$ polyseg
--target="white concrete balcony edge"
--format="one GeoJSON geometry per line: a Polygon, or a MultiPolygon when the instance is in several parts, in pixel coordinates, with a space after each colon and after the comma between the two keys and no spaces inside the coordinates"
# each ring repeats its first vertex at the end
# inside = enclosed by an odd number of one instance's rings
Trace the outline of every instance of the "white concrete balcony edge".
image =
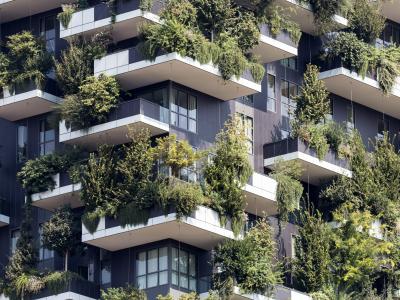
{"type": "Polygon", "coordinates": [[[35,299],[36,300],[97,300],[74,292],[65,292],[59,294],[41,298],[35,299]]]}
{"type": "Polygon", "coordinates": [[[276,193],[278,184],[277,181],[265,175],[253,172],[250,179],[251,184],[247,183],[244,187],[243,190],[246,196],[246,203],[247,201],[246,211],[256,215],[262,216],[265,212],[268,215],[275,215],[277,211],[276,193]]]}
{"type": "Polygon", "coordinates": [[[60,186],[60,174],[55,174],[53,178],[56,184],[54,189],[43,192],[37,193],[31,195],[32,205],[38,207],[49,210],[54,210],[59,207],[67,204],[74,208],[84,206],[79,199],[80,197],[79,193],[81,189],[81,183],[72,184],[64,186],[60,186]]]}
{"type": "Polygon", "coordinates": [[[148,22],[159,23],[160,19],[158,15],[138,9],[124,13],[115,15],[115,22],[113,22],[111,17],[106,18],[95,21],[95,9],[93,7],[80,11],[74,13],[67,28],[65,28],[60,22],[60,38],[68,38],[76,35],[85,34],[89,34],[101,31],[112,26],[113,34],[113,39],[117,41],[125,39],[131,36],[136,36],[138,33],[140,24],[147,21],[148,22]]]}
{"type": "Polygon", "coordinates": [[[319,73],[319,79],[324,81],[329,91],[345,98],[350,99],[363,105],[369,107],[378,111],[382,111],[396,118],[400,118],[400,78],[397,78],[393,89],[389,95],[384,96],[377,80],[367,77],[364,78],[357,73],[343,67],[333,69],[319,73]]]}
{"type": "Polygon", "coordinates": [[[10,217],[2,214],[0,214],[0,228],[6,226],[8,226],[10,223],[10,217]]]}
{"type": "Polygon", "coordinates": [[[67,128],[64,120],[60,122],[59,129],[59,141],[66,143],[84,144],[86,145],[90,144],[92,148],[102,143],[113,144],[120,144],[128,141],[127,132],[128,134],[128,127],[137,124],[140,128],[144,127],[149,128],[152,135],[157,135],[169,132],[170,128],[169,124],[165,123],[142,114],[138,114],[120,119],[89,127],[89,128],[73,131],[67,128]],[[94,142],[90,142],[94,139],[94,142]]]}
{"type": "Polygon", "coordinates": [[[381,1],[381,5],[382,7],[381,11],[382,15],[391,20],[397,23],[400,23],[400,0],[390,0],[386,1],[381,1]]]}
{"type": "Polygon", "coordinates": [[[114,251],[132,247],[160,240],[171,238],[203,249],[210,250],[217,244],[226,239],[235,239],[233,232],[229,229],[230,223],[226,227],[221,226],[218,214],[211,209],[200,205],[191,217],[184,217],[180,220],[177,219],[175,213],[171,213],[166,216],[161,216],[150,218],[147,224],[133,225],[129,225],[125,227],[119,226],[108,228],[105,225],[105,217],[101,218],[97,229],[92,235],[87,229],[82,223],[82,242],[90,244],[110,251],[114,251]]]}
{"type": "Polygon", "coordinates": [[[230,100],[242,96],[253,94],[261,91],[261,85],[257,83],[242,77],[238,78],[234,77],[226,81],[223,80],[217,67],[211,64],[200,64],[199,62],[188,57],[183,57],[176,52],[158,56],[154,61],[143,60],[129,64],[129,50],[125,50],[120,52],[109,55],[94,62],[94,74],[98,75],[105,72],[107,75],[116,76],[120,81],[122,86],[130,89],[148,85],[167,80],[171,80],[222,100],[230,100]]]}
{"type": "MultiPolygon", "coordinates": [[[[230,299],[233,300],[248,300],[246,299],[255,300],[273,300],[275,299],[259,294],[243,294],[240,292],[240,288],[238,286],[234,286],[233,290],[233,294],[230,299]]],[[[200,300],[205,300],[209,296],[209,292],[206,292],[204,293],[199,294],[200,300]]]]}
{"type": "Polygon", "coordinates": [[[268,63],[286,58],[292,57],[298,55],[298,51],[297,47],[292,46],[266,35],[260,34],[259,44],[252,50],[252,54],[259,55],[263,63],[268,63]]]}
{"type": "Polygon", "coordinates": [[[302,180],[317,184],[319,179],[321,179],[327,176],[337,176],[342,175],[348,177],[352,177],[352,172],[348,169],[342,167],[319,159],[313,156],[299,151],[289,153],[269,158],[264,159],[264,167],[273,167],[274,164],[282,160],[285,161],[295,160],[299,160],[302,164],[303,169],[303,173],[302,180]],[[312,178],[308,176],[312,174],[312,178]]]}
{"type": "Polygon", "coordinates": [[[5,97],[0,99],[0,117],[4,118],[11,121],[14,121],[44,113],[54,110],[55,106],[63,101],[63,99],[38,89],[14,95],[10,95],[7,88],[3,88],[4,93],[5,97]]]}

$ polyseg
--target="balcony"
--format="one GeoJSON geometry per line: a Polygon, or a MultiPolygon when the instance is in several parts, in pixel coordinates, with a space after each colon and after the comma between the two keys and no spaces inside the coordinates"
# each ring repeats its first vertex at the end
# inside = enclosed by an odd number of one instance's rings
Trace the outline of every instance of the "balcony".
{"type": "Polygon", "coordinates": [[[9,204],[10,203],[5,200],[0,198],[0,228],[3,227],[8,226],[10,223],[10,219],[9,215],[10,209],[9,204]]]}
{"type": "Polygon", "coordinates": [[[152,136],[155,136],[169,132],[169,110],[145,99],[136,99],[128,101],[121,102],[116,110],[111,113],[109,117],[108,122],[90,127],[85,129],[76,130],[68,129],[65,125],[65,121],[62,121],[59,127],[59,141],[70,144],[77,144],[92,149],[96,149],[98,145],[105,144],[115,145],[129,142],[128,131],[130,127],[139,130],[145,128],[149,130],[152,136]]]}
{"type": "Polygon", "coordinates": [[[297,44],[294,43],[286,32],[282,32],[275,37],[271,34],[268,26],[264,24],[260,29],[261,33],[258,45],[254,48],[252,52],[260,57],[262,63],[268,63],[295,56],[298,54],[297,44]]]}
{"type": "Polygon", "coordinates": [[[299,139],[292,139],[290,138],[264,145],[264,166],[268,168],[273,169],[275,163],[282,160],[287,161],[296,160],[300,162],[303,169],[301,180],[316,185],[326,181],[334,177],[342,175],[349,177],[351,177],[351,171],[349,170],[347,161],[339,159],[335,153],[330,149],[322,161],[317,156],[314,150],[308,147],[304,142],[299,139]]]}
{"type": "Polygon", "coordinates": [[[255,215],[261,216],[265,214],[268,215],[273,215],[277,214],[277,204],[276,200],[277,182],[273,179],[267,176],[254,172],[250,178],[248,184],[246,184],[243,190],[246,197],[247,206],[245,211],[255,215]]]}
{"type": "Polygon", "coordinates": [[[70,207],[75,208],[83,206],[80,200],[80,193],[81,185],[80,183],[74,184],[71,181],[67,172],[65,172],[54,175],[53,178],[56,184],[54,189],[38,193],[32,194],[31,198],[32,200],[32,205],[38,207],[51,211],[53,211],[58,208],[67,205],[72,206],[70,207]]]}
{"type": "Polygon", "coordinates": [[[120,226],[117,220],[102,217],[96,231],[91,235],[83,224],[82,227],[82,242],[111,251],[115,251],[157,241],[167,239],[172,239],[206,250],[211,250],[218,244],[224,240],[235,238],[229,222],[225,227],[221,226],[218,214],[210,208],[199,206],[197,210],[189,217],[184,217],[180,220],[176,219],[176,214],[172,212],[167,215],[158,210],[151,213],[150,218],[146,224],[136,225],[129,225],[125,227],[120,226]]]}
{"type": "Polygon", "coordinates": [[[320,72],[319,78],[324,81],[328,90],[332,93],[351,100],[360,104],[371,108],[377,111],[382,111],[395,118],[400,118],[400,80],[399,77],[391,93],[387,96],[383,94],[378,83],[374,78],[368,77],[362,78],[358,73],[350,71],[349,69],[342,67],[339,67],[320,72]]]}
{"type": "Polygon", "coordinates": [[[381,1],[380,5],[382,6],[381,11],[382,15],[391,20],[397,23],[400,23],[400,0],[390,0],[386,1],[381,1]]]}
{"type": "Polygon", "coordinates": [[[64,283],[65,285],[58,294],[54,294],[50,289],[45,289],[38,293],[30,297],[33,300],[92,300],[99,299],[100,294],[100,290],[98,286],[92,282],[77,278],[73,278],[64,283]]]}
{"type": "Polygon", "coordinates": [[[38,88],[34,82],[28,82],[17,86],[13,89],[3,88],[0,98],[0,117],[11,121],[15,121],[38,115],[49,112],[54,110],[56,105],[64,100],[54,95],[58,95],[58,90],[55,82],[48,79],[43,89],[38,88]]]}
{"type": "Polygon", "coordinates": [[[153,61],[146,60],[137,48],[131,48],[123,51],[108,55],[94,62],[94,73],[97,75],[104,73],[116,76],[123,89],[129,90],[161,82],[170,80],[217,98],[224,100],[228,100],[261,92],[261,85],[254,82],[250,72],[246,72],[238,79],[234,77],[224,82],[217,67],[210,64],[200,64],[199,62],[187,57],[183,57],[177,53],[164,54],[159,56],[153,61]]]}
{"type": "Polygon", "coordinates": [[[22,18],[27,17],[61,7],[61,4],[72,3],[76,1],[70,0],[34,0],[0,0],[0,12],[1,16],[0,23],[4,23],[16,20],[22,18]]]}
{"type": "MultiPolygon", "coordinates": [[[[292,20],[300,25],[301,31],[312,35],[316,35],[317,29],[314,23],[314,15],[311,6],[306,4],[300,4],[298,0],[277,0],[276,4],[282,7],[289,16],[291,20],[292,20]]],[[[348,25],[348,21],[346,18],[336,15],[333,18],[337,29],[345,29],[348,25]]]]}
{"type": "Polygon", "coordinates": [[[280,285],[279,284],[276,288],[275,294],[276,300],[313,300],[311,299],[313,298],[306,294],[290,288],[280,285]]]}
{"type": "Polygon", "coordinates": [[[139,0],[125,0],[116,2],[115,21],[112,20],[112,11],[106,3],[101,3],[97,5],[74,13],[67,28],[65,28],[60,22],[60,37],[67,39],[80,35],[87,36],[93,35],[102,31],[110,29],[114,42],[117,42],[138,36],[140,25],[146,22],[159,22],[159,18],[157,14],[160,10],[162,5],[159,1],[155,2],[151,11],[152,12],[146,12],[139,9],[139,0]]]}

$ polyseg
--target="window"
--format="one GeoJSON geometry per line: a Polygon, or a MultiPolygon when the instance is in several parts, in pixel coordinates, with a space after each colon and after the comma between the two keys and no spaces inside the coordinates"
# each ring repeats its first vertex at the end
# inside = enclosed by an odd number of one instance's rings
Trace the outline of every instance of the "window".
{"type": "Polygon", "coordinates": [[[247,142],[248,150],[249,154],[253,154],[253,142],[254,136],[253,131],[253,118],[250,117],[240,113],[237,113],[238,116],[244,129],[246,137],[247,137],[247,142]]]}
{"type": "Polygon", "coordinates": [[[165,123],[169,123],[169,119],[168,100],[168,90],[165,86],[164,88],[157,88],[153,90],[149,91],[145,91],[137,94],[137,98],[142,98],[149,101],[154,103],[160,106],[160,121],[165,123]]]}
{"type": "Polygon", "coordinates": [[[386,23],[384,30],[381,37],[383,41],[384,45],[396,44],[399,45],[400,43],[400,26],[396,24],[392,23],[386,23]]]}
{"type": "Polygon", "coordinates": [[[291,256],[292,258],[296,258],[296,243],[298,243],[299,237],[298,235],[292,234],[291,237],[291,256]]]}
{"type": "Polygon", "coordinates": [[[196,291],[196,259],[195,255],[183,250],[176,248],[172,248],[172,284],[181,288],[187,289],[189,290],[196,291]]]}
{"type": "Polygon", "coordinates": [[[267,110],[272,112],[276,112],[276,79],[274,75],[268,74],[267,75],[267,110]]]}
{"type": "Polygon", "coordinates": [[[22,124],[24,125],[18,125],[17,132],[17,162],[20,163],[25,161],[27,157],[27,135],[28,133],[26,124],[22,124]]]}
{"type": "Polygon", "coordinates": [[[48,249],[43,247],[42,239],[43,231],[42,224],[40,224],[39,227],[39,260],[41,261],[54,258],[54,251],[48,249]]]}
{"type": "Polygon", "coordinates": [[[246,95],[248,96],[243,96],[239,98],[239,101],[247,105],[253,106],[254,101],[253,96],[254,95],[246,95]]]}
{"type": "Polygon", "coordinates": [[[49,121],[46,119],[40,121],[40,135],[39,139],[40,155],[42,156],[44,155],[53,153],[55,149],[55,132],[54,128],[51,127],[49,121]]]}
{"type": "Polygon", "coordinates": [[[45,17],[40,20],[40,31],[41,35],[44,39],[46,44],[46,48],[48,52],[53,53],[55,52],[56,48],[55,42],[56,38],[56,17],[54,16],[47,16],[49,17],[45,17]]]}
{"type": "Polygon", "coordinates": [[[17,246],[17,243],[20,236],[20,231],[18,228],[17,230],[13,230],[11,233],[11,237],[10,250],[11,254],[14,254],[16,250],[17,246]]]}
{"type": "Polygon", "coordinates": [[[282,119],[281,122],[281,127],[283,136],[288,136],[291,130],[290,122],[292,113],[293,113],[296,107],[295,97],[298,95],[298,89],[299,91],[298,85],[292,83],[285,80],[281,80],[281,115],[282,119]]]}
{"type": "Polygon", "coordinates": [[[384,133],[389,131],[389,121],[385,119],[379,119],[378,122],[378,126],[377,137],[379,138],[383,138],[384,134],[384,133]]]}
{"type": "Polygon", "coordinates": [[[283,66],[290,69],[297,71],[297,57],[292,57],[290,58],[282,59],[280,62],[282,66],[283,66]]]}
{"type": "MultiPolygon", "coordinates": [[[[198,176],[197,171],[198,173],[198,167],[196,161],[192,166],[186,167],[181,169],[179,176],[179,180],[180,179],[187,182],[197,182],[198,180],[198,176]]],[[[198,150],[194,147],[192,147],[193,151],[197,151],[198,150]]]]}
{"type": "Polygon", "coordinates": [[[170,106],[171,114],[170,123],[175,126],[193,132],[197,132],[197,98],[194,96],[180,90],[172,89],[172,96],[170,106]]]}
{"type": "Polygon", "coordinates": [[[346,125],[347,131],[351,131],[355,126],[355,112],[352,104],[348,104],[346,107],[346,125]]]}
{"type": "Polygon", "coordinates": [[[100,281],[101,285],[106,285],[111,283],[111,261],[110,252],[106,250],[102,249],[100,249],[100,281]]]}
{"type": "Polygon", "coordinates": [[[168,248],[166,247],[141,252],[137,254],[136,259],[136,265],[137,283],[138,287],[142,289],[149,288],[161,285],[168,284],[168,248]]]}

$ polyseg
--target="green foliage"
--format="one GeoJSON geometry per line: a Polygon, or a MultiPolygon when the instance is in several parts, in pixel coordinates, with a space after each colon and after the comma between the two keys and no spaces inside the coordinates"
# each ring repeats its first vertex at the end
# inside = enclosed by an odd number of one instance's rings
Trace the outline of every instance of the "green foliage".
{"type": "Polygon", "coordinates": [[[150,11],[152,7],[153,4],[153,0],[140,0],[139,8],[144,11],[150,11]]]}
{"type": "Polygon", "coordinates": [[[351,31],[355,33],[359,39],[367,43],[374,43],[376,39],[380,37],[385,25],[385,17],[381,13],[379,5],[379,2],[374,2],[367,0],[354,0],[352,9],[348,15],[349,22],[351,31]]]}
{"type": "Polygon", "coordinates": [[[52,65],[51,55],[46,50],[44,42],[40,39],[36,37],[29,31],[22,31],[22,32],[9,36],[7,42],[6,41],[7,54],[2,54],[0,58],[1,73],[0,82],[6,86],[12,87],[17,84],[21,84],[32,81],[39,87],[42,86],[47,72],[51,69],[52,65]]]}
{"type": "Polygon", "coordinates": [[[300,218],[301,227],[299,227],[299,233],[295,243],[295,251],[296,255],[293,262],[294,273],[297,283],[301,290],[308,292],[318,292],[329,283],[330,275],[330,269],[331,259],[330,254],[331,228],[322,218],[319,212],[313,213],[309,211],[305,211],[301,213],[300,218]]]}
{"type": "Polygon", "coordinates": [[[56,76],[59,86],[66,95],[73,95],[79,93],[79,88],[87,78],[93,75],[93,60],[100,58],[106,54],[106,46],[110,40],[110,34],[102,32],[95,35],[88,40],[83,39],[81,38],[71,41],[69,48],[63,51],[59,60],[55,62],[55,68],[56,76]]]}
{"type": "Polygon", "coordinates": [[[64,4],[63,3],[62,8],[63,11],[58,14],[57,17],[57,18],[61,23],[64,28],[68,28],[68,26],[72,18],[73,13],[76,11],[76,5],[72,4],[64,4]]]}
{"type": "Polygon", "coordinates": [[[43,277],[43,281],[46,287],[51,293],[56,295],[64,291],[68,286],[71,281],[71,280],[75,279],[84,280],[77,274],[72,272],[66,271],[63,272],[55,271],[43,277]]]}
{"type": "Polygon", "coordinates": [[[300,91],[300,95],[296,99],[296,107],[294,115],[297,124],[317,124],[325,120],[326,116],[330,111],[329,93],[326,88],[324,82],[318,78],[319,74],[319,67],[308,63],[304,76],[303,84],[300,91]]]}
{"type": "Polygon", "coordinates": [[[32,294],[36,294],[41,291],[44,287],[44,283],[40,277],[24,273],[20,275],[19,275],[15,281],[14,283],[15,287],[16,295],[21,296],[22,298],[26,295],[32,294]]]}
{"type": "Polygon", "coordinates": [[[102,290],[100,299],[103,300],[146,300],[147,298],[146,293],[143,291],[138,289],[131,286],[128,286],[124,288],[121,287],[117,288],[108,288],[106,291],[102,290]]]}
{"type": "Polygon", "coordinates": [[[115,78],[101,73],[99,77],[91,76],[84,80],[81,85],[77,94],[67,96],[65,100],[61,105],[61,117],[66,121],[66,125],[69,126],[81,128],[87,127],[104,122],[106,122],[109,112],[116,108],[119,101],[119,87],[115,78]]]}
{"type": "Polygon", "coordinates": [[[42,228],[43,232],[42,235],[42,239],[43,247],[47,248],[47,249],[56,251],[60,255],[65,257],[65,269],[67,272],[68,266],[68,255],[76,249],[80,242],[81,232],[80,227],[80,223],[74,215],[70,207],[63,207],[56,210],[50,219],[46,222],[44,224],[42,228]]]}
{"type": "Polygon", "coordinates": [[[244,212],[245,200],[242,192],[242,188],[247,182],[252,173],[252,168],[250,164],[248,156],[247,139],[243,129],[237,118],[232,118],[226,122],[224,129],[217,135],[216,139],[215,154],[212,158],[212,162],[205,167],[204,172],[204,177],[208,194],[212,200],[211,207],[218,212],[223,223],[227,218],[231,218],[234,231],[237,235],[243,226],[244,220],[244,212]]]}
{"type": "Polygon", "coordinates": [[[299,203],[303,192],[303,187],[299,180],[302,171],[300,163],[296,161],[290,161],[286,162],[282,161],[278,161],[274,167],[274,171],[270,173],[270,177],[274,179],[278,182],[277,194],[276,195],[278,205],[278,209],[279,219],[282,221],[288,221],[289,214],[295,211],[299,207],[299,203]]]}
{"type": "Polygon", "coordinates": [[[277,36],[281,32],[287,32],[294,43],[297,44],[300,40],[302,33],[298,24],[292,21],[285,15],[285,11],[282,7],[278,6],[274,6],[269,9],[267,13],[264,22],[268,25],[273,36],[277,36]]]}
{"type": "Polygon", "coordinates": [[[400,76],[400,68],[399,64],[400,60],[400,50],[397,46],[392,46],[379,49],[372,46],[358,39],[355,33],[345,32],[339,32],[335,38],[330,40],[325,44],[326,52],[325,57],[329,60],[333,60],[340,57],[344,65],[364,77],[368,74],[375,74],[380,87],[384,94],[387,94],[391,92],[395,83],[396,77],[400,76]]]}
{"type": "Polygon", "coordinates": [[[280,282],[280,272],[276,265],[273,261],[276,250],[271,228],[265,220],[257,223],[242,240],[229,240],[224,243],[219,245],[216,249],[213,263],[220,268],[220,272],[214,274],[214,284],[222,299],[229,299],[233,291],[233,286],[238,285],[242,292],[247,293],[254,293],[270,295],[275,285],[280,282]]]}

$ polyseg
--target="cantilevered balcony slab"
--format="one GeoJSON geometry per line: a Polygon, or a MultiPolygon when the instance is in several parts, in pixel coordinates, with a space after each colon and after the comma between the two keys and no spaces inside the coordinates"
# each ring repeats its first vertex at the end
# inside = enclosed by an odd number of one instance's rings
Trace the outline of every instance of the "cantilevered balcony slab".
{"type": "Polygon", "coordinates": [[[39,13],[48,11],[57,8],[61,7],[62,4],[70,3],[74,3],[74,0],[0,0],[0,22],[4,23],[16,20],[22,18],[31,16],[39,13]]]}
{"type": "Polygon", "coordinates": [[[382,8],[381,11],[382,15],[391,20],[397,23],[400,23],[400,0],[388,0],[384,1],[380,1],[380,4],[382,8]]]}
{"type": "Polygon", "coordinates": [[[63,99],[54,95],[34,87],[23,92],[19,93],[10,93],[8,89],[3,88],[3,94],[0,99],[0,117],[12,121],[14,121],[42,114],[54,110],[56,105],[60,103],[63,99]]]}
{"type": "Polygon", "coordinates": [[[301,292],[281,285],[277,285],[275,289],[275,297],[273,297],[277,300],[312,300],[312,297],[311,297],[307,294],[301,292]]]}
{"type": "Polygon", "coordinates": [[[46,288],[31,297],[32,300],[92,300],[99,299],[100,294],[100,290],[99,286],[92,282],[78,278],[73,278],[68,280],[65,284],[65,286],[61,288],[60,293],[56,294],[48,288],[46,288]]]}
{"type": "Polygon", "coordinates": [[[8,226],[10,223],[10,219],[9,214],[10,210],[9,208],[9,204],[6,200],[0,199],[0,228],[6,226],[8,226]]]}
{"type": "Polygon", "coordinates": [[[319,78],[325,82],[327,88],[330,92],[351,100],[358,103],[397,118],[400,118],[400,79],[397,79],[394,87],[390,94],[386,96],[382,92],[377,81],[374,79],[367,77],[363,78],[357,73],[342,67],[337,68],[321,72],[319,78]]]}
{"type": "Polygon", "coordinates": [[[199,62],[187,57],[183,57],[177,53],[173,53],[157,56],[154,61],[145,60],[137,48],[131,48],[120,52],[108,55],[101,59],[95,60],[94,67],[95,76],[103,73],[116,76],[122,87],[127,90],[146,86],[165,81],[170,80],[222,100],[228,100],[256,93],[261,92],[261,85],[254,82],[249,72],[245,72],[239,79],[234,77],[227,81],[223,80],[218,68],[210,64],[200,64],[199,62]]]}
{"type": "Polygon", "coordinates": [[[269,215],[275,215],[277,212],[277,203],[276,199],[277,183],[275,180],[265,175],[260,174],[254,172],[250,178],[248,184],[246,184],[243,190],[246,197],[247,206],[246,207],[246,211],[252,214],[260,216],[269,215]]]}
{"type": "MultiPolygon", "coordinates": [[[[292,20],[300,25],[301,31],[313,35],[317,35],[317,28],[314,22],[314,15],[311,6],[306,4],[300,4],[298,0],[277,0],[275,3],[283,8],[285,13],[289,15],[291,20],[292,20]]],[[[337,29],[343,29],[348,27],[348,20],[345,18],[338,15],[334,15],[333,19],[337,29]]]]}
{"type": "Polygon", "coordinates": [[[260,29],[261,33],[258,45],[253,48],[252,53],[260,57],[262,63],[268,63],[279,60],[295,56],[297,56],[298,52],[297,45],[291,40],[289,36],[286,32],[282,32],[276,36],[273,36],[270,31],[268,26],[264,24],[260,29]]]}
{"type": "Polygon", "coordinates": [[[64,121],[61,122],[59,128],[59,140],[64,143],[81,145],[89,149],[96,149],[98,145],[105,144],[115,145],[125,143],[129,141],[128,132],[130,128],[135,130],[148,129],[153,136],[164,134],[169,132],[169,110],[145,99],[136,99],[129,101],[121,102],[118,107],[109,117],[109,121],[105,123],[93,126],[85,129],[75,130],[66,127],[64,121]]]}
{"type": "Polygon", "coordinates": [[[10,224],[10,220],[9,216],[8,216],[4,214],[0,213],[0,228],[6,226],[8,226],[10,224]]]}
{"type": "MultiPolygon", "coordinates": [[[[240,288],[236,286],[234,287],[233,288],[233,293],[230,298],[232,300],[274,300],[274,298],[270,297],[272,298],[259,294],[247,294],[241,293],[240,288]]],[[[203,293],[199,294],[200,300],[204,300],[208,298],[209,297],[209,293],[208,291],[203,293]]]]}
{"type": "Polygon", "coordinates": [[[67,205],[73,208],[84,206],[80,200],[80,196],[81,184],[79,183],[75,184],[71,183],[66,173],[61,174],[57,174],[52,178],[55,180],[56,184],[54,189],[39,193],[36,193],[31,196],[32,201],[32,205],[38,207],[51,211],[53,211],[58,208],[67,205]]]}
{"type": "Polygon", "coordinates": [[[301,180],[316,185],[318,185],[334,177],[342,175],[344,176],[351,177],[352,175],[351,171],[349,170],[347,161],[339,159],[333,151],[329,150],[325,156],[321,161],[317,156],[314,150],[308,147],[304,142],[299,139],[293,139],[289,138],[284,140],[264,145],[264,166],[268,168],[273,169],[276,163],[280,161],[289,161],[296,160],[300,162],[303,170],[301,180]]]}
{"type": "Polygon", "coordinates": [[[201,206],[189,217],[184,217],[180,220],[177,219],[175,213],[171,213],[166,216],[161,212],[157,212],[154,217],[151,216],[146,225],[144,224],[133,226],[129,225],[125,227],[120,226],[117,221],[104,218],[101,218],[97,230],[91,235],[83,224],[82,229],[82,242],[111,251],[115,251],[170,238],[203,249],[210,250],[223,240],[236,238],[230,228],[229,221],[226,227],[221,226],[218,214],[209,208],[201,206]]]}
{"type": "Polygon", "coordinates": [[[139,2],[130,0],[123,3],[121,7],[117,7],[117,11],[115,17],[115,21],[112,20],[111,11],[109,7],[106,3],[101,3],[93,7],[80,11],[78,11],[73,14],[70,22],[66,29],[60,22],[60,37],[67,39],[78,36],[90,36],[106,30],[110,30],[112,35],[113,41],[116,42],[138,36],[140,27],[143,23],[150,22],[159,23],[159,16],[151,12],[142,11],[138,6],[139,2]]]}

